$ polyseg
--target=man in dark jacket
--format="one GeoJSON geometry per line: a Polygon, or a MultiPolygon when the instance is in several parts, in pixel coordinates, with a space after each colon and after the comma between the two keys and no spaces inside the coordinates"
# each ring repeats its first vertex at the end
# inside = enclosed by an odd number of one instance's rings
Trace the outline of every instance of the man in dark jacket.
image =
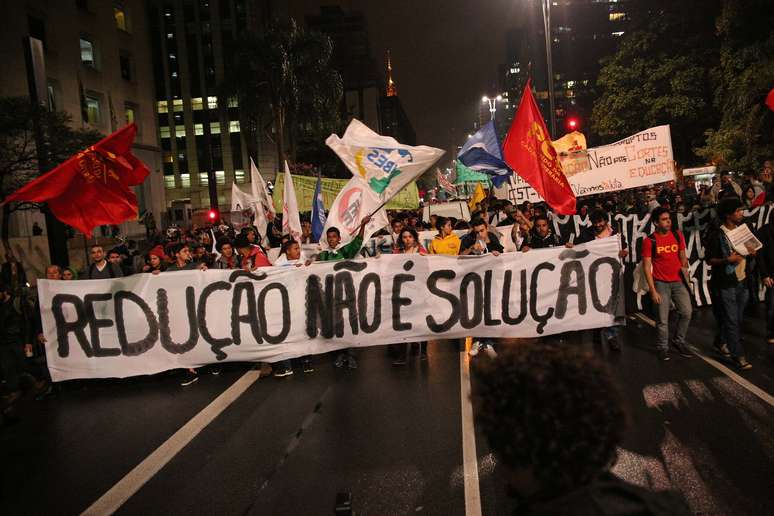
{"type": "Polygon", "coordinates": [[[763,245],[757,256],[757,263],[765,290],[766,313],[767,341],[769,345],[774,347],[774,223],[770,222],[758,230],[758,237],[763,245]]]}
{"type": "Polygon", "coordinates": [[[548,218],[544,215],[535,216],[533,228],[528,234],[529,236],[523,241],[519,250],[523,252],[527,252],[531,249],[540,249],[560,246],[564,245],[559,236],[552,231],[548,218]]]}
{"type": "MultiPolygon", "coordinates": [[[[747,360],[741,338],[744,313],[750,294],[745,282],[747,275],[747,257],[738,254],[732,245],[727,234],[741,225],[744,217],[742,201],[732,196],[721,200],[717,208],[719,227],[708,234],[705,243],[705,261],[712,267],[710,285],[716,315],[721,317],[719,328],[720,338],[715,342],[722,342],[727,346],[733,360],[738,367],[744,371],[753,367],[747,360]]],[[[751,256],[756,255],[752,251],[751,256]]]]}
{"type": "Polygon", "coordinates": [[[106,256],[103,247],[99,245],[93,245],[90,250],[90,254],[92,261],[84,274],[83,279],[106,279],[123,277],[123,272],[119,266],[106,260],[106,256]]]}
{"type": "Polygon", "coordinates": [[[13,294],[9,287],[5,285],[0,285],[0,363],[7,388],[9,392],[5,400],[10,404],[17,400],[21,395],[19,387],[19,379],[25,368],[24,350],[26,346],[31,346],[30,325],[25,314],[29,312],[22,304],[22,300],[13,294]]]}
{"type": "Polygon", "coordinates": [[[461,239],[460,255],[478,255],[490,253],[496,256],[504,252],[504,249],[500,242],[496,232],[489,231],[489,225],[484,219],[478,218],[474,218],[471,222],[472,231],[466,235],[461,239]]]}

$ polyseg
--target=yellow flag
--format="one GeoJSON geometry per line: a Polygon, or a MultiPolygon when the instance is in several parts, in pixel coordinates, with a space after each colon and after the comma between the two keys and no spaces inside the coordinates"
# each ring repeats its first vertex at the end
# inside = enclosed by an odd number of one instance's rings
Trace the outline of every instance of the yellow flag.
{"type": "Polygon", "coordinates": [[[486,198],[486,195],[480,182],[477,185],[473,195],[469,201],[469,207],[472,212],[475,208],[475,206],[486,198]]]}

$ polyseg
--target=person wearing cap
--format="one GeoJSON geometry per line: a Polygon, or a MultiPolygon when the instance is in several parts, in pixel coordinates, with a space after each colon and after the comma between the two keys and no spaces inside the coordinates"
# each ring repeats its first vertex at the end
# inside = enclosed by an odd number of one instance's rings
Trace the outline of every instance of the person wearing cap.
{"type": "Polygon", "coordinates": [[[749,298],[749,291],[746,285],[748,259],[755,256],[755,251],[751,251],[748,257],[739,254],[732,245],[728,234],[742,224],[744,216],[742,202],[736,197],[726,197],[719,202],[717,212],[719,227],[708,234],[705,244],[705,260],[711,267],[710,289],[713,297],[713,309],[716,317],[720,317],[718,331],[719,335],[715,340],[716,346],[723,355],[731,358],[741,370],[748,370],[753,367],[747,360],[741,338],[745,308],[749,298]]]}
{"type": "Polygon", "coordinates": [[[240,268],[249,271],[253,271],[258,268],[263,267],[270,267],[271,263],[261,247],[257,245],[252,245],[249,243],[246,235],[238,235],[235,240],[233,245],[237,250],[241,258],[239,262],[240,268]]]}
{"type": "Polygon", "coordinates": [[[157,274],[166,271],[166,266],[167,258],[162,245],[157,245],[149,251],[146,257],[146,262],[141,271],[139,272],[157,274]]]}

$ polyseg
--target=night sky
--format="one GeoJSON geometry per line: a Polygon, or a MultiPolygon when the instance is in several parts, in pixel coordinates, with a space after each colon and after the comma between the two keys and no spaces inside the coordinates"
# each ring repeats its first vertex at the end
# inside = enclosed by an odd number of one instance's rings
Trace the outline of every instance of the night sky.
{"type": "MultiPolygon", "coordinates": [[[[379,62],[386,62],[386,49],[391,51],[394,77],[402,103],[417,134],[417,143],[443,148],[448,153],[451,147],[461,145],[477,120],[482,95],[495,93],[498,65],[505,62],[505,34],[507,29],[517,25],[521,5],[530,0],[370,0],[329,1],[291,0],[290,14],[302,23],[304,14],[319,12],[319,5],[340,5],[346,10],[363,12],[367,19],[372,56],[379,62]]],[[[448,154],[441,161],[446,162],[448,154]]]]}

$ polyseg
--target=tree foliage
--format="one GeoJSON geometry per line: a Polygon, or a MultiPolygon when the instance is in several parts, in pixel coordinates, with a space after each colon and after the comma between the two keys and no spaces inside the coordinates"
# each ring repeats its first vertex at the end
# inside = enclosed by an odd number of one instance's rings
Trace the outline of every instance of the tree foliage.
{"type": "Polygon", "coordinates": [[[704,131],[717,117],[713,105],[709,63],[717,61],[718,47],[714,33],[714,20],[719,8],[718,1],[685,0],[678,2],[663,0],[635,0],[628,8],[631,19],[629,29],[623,37],[617,53],[605,59],[596,84],[601,94],[592,112],[592,129],[600,136],[609,141],[620,139],[649,127],[665,124],[671,124],[674,151],[679,160],[689,160],[692,147],[702,142],[704,131]]]}
{"type": "Polygon", "coordinates": [[[697,154],[708,161],[736,169],[758,169],[765,160],[774,158],[774,115],[764,103],[767,94],[774,85],[774,3],[768,0],[726,0],[716,25],[718,36],[721,41],[719,59],[712,70],[712,78],[715,86],[714,105],[721,114],[719,123],[706,131],[706,143],[695,149],[697,154]]]}
{"type": "Polygon", "coordinates": [[[33,120],[39,119],[43,136],[45,162],[44,166],[48,169],[52,169],[79,151],[88,147],[100,139],[101,135],[96,131],[74,129],[70,128],[71,116],[64,112],[51,112],[33,104],[25,97],[2,97],[0,101],[0,198],[4,198],[40,174],[33,120]]]}
{"type": "Polygon", "coordinates": [[[319,142],[340,126],[339,107],[343,93],[342,77],[330,66],[333,47],[330,38],[320,33],[303,29],[291,19],[286,22],[273,22],[262,32],[246,34],[235,42],[235,47],[225,80],[220,86],[221,95],[239,101],[240,125],[247,139],[248,150],[255,157],[262,132],[269,134],[275,142],[279,159],[283,161],[290,153],[290,160],[295,161],[299,142],[311,135],[319,142]]]}

